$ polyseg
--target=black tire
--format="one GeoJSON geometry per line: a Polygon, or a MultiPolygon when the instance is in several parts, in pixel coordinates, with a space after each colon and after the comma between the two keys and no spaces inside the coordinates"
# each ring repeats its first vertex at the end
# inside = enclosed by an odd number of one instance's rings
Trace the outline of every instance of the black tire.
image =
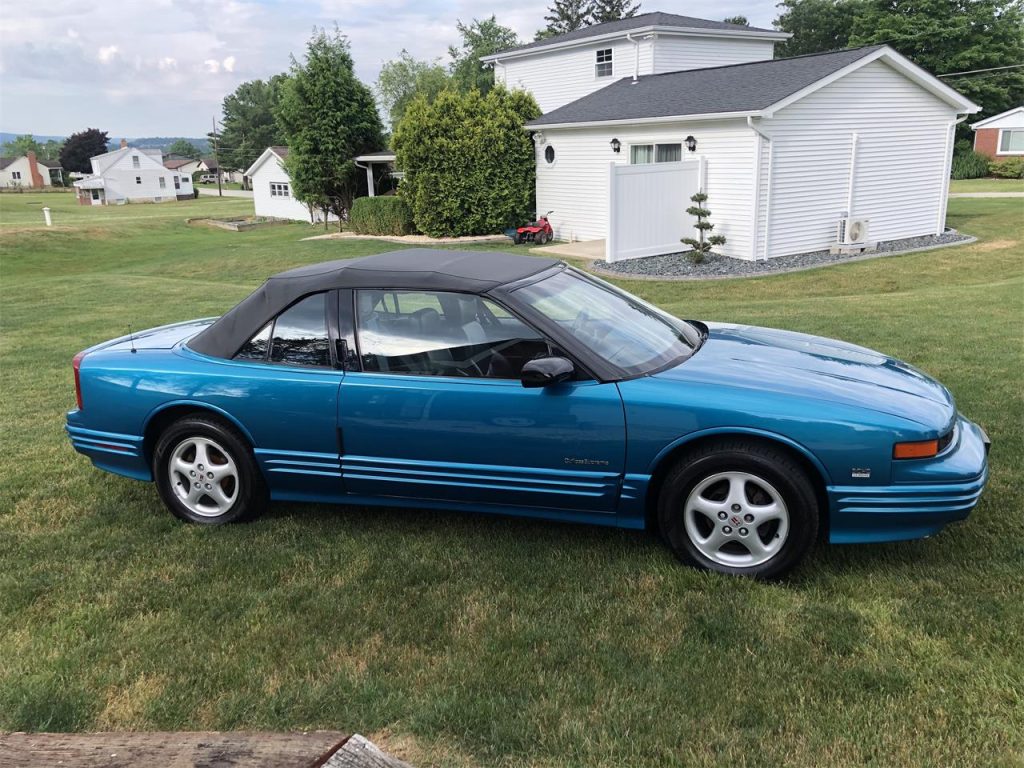
{"type": "Polygon", "coordinates": [[[523,237],[522,233],[517,232],[514,237],[513,241],[515,245],[519,245],[523,243],[523,237]]]}
{"type": "MultiPolygon", "coordinates": [[[[265,482],[248,442],[234,427],[217,418],[203,415],[185,416],[171,424],[160,436],[154,448],[152,470],[160,497],[170,512],[184,521],[208,525],[217,525],[251,519],[262,513],[266,507],[269,497],[265,482]],[[168,465],[176,450],[193,439],[209,445],[211,461],[210,470],[216,470],[221,458],[233,463],[234,475],[221,481],[232,498],[223,510],[200,514],[189,507],[178,494],[182,481],[186,480],[183,474],[173,474],[168,465]]],[[[217,506],[211,495],[207,496],[211,506],[217,506]]]]}
{"type": "MultiPolygon", "coordinates": [[[[804,468],[784,449],[756,441],[729,439],[701,446],[681,457],[665,479],[659,493],[657,509],[659,530],[676,557],[685,564],[701,569],[762,579],[780,578],[797,566],[813,545],[817,536],[819,517],[817,496],[804,468]],[[788,517],[788,531],[782,544],[766,561],[747,566],[733,565],[712,559],[702,551],[687,530],[685,512],[689,496],[699,485],[709,483],[712,491],[716,490],[713,478],[725,473],[737,473],[754,476],[783,499],[788,517]]],[[[745,524],[740,520],[729,532],[733,541],[723,546],[715,557],[744,557],[741,551],[749,549],[733,531],[745,524]]],[[[780,522],[768,522],[744,535],[757,535],[762,546],[773,546],[772,538],[779,538],[780,522]]],[[[700,523],[723,532],[735,519],[731,507],[717,512],[728,516],[719,521],[709,517],[700,523]]],[[[767,494],[755,481],[742,485],[746,494],[767,494]]],[[[753,548],[749,550],[750,557],[756,558],[753,548]]]]}
{"type": "Polygon", "coordinates": [[[542,246],[546,244],[547,240],[547,234],[544,232],[539,232],[536,237],[536,243],[538,246],[542,246]]]}

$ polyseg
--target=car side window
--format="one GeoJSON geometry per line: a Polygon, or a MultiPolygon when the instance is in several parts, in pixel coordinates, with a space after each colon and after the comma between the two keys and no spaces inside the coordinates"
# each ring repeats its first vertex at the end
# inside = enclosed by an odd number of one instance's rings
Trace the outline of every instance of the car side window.
{"type": "Polygon", "coordinates": [[[330,366],[329,338],[326,320],[326,294],[318,293],[306,297],[283,312],[273,321],[262,328],[235,354],[235,359],[265,361],[276,363],[306,366],[330,366]]]}
{"type": "Polygon", "coordinates": [[[356,293],[357,337],[364,371],[371,372],[478,378],[518,379],[523,365],[531,359],[548,355],[551,351],[546,340],[519,319],[488,299],[472,295],[446,292],[361,290],[356,293]]]}

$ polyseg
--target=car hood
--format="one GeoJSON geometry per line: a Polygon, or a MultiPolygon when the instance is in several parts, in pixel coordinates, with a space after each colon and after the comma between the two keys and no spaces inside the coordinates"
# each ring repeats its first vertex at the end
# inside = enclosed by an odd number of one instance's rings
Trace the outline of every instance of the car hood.
{"type": "Polygon", "coordinates": [[[757,327],[708,323],[708,337],[698,352],[682,364],[656,374],[655,378],[756,389],[864,408],[910,420],[939,432],[948,428],[955,415],[954,401],[947,389],[926,374],[901,361],[860,346],[807,334],[757,327]]]}

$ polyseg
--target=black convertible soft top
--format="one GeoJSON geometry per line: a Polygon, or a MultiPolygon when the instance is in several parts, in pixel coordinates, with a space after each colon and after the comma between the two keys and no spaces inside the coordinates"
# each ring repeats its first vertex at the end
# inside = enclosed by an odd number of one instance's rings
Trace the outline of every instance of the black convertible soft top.
{"type": "Polygon", "coordinates": [[[272,276],[258,289],[188,342],[188,347],[199,353],[217,357],[231,357],[255,333],[279,313],[301,298],[312,293],[341,288],[369,288],[403,290],[429,290],[484,293],[496,287],[531,276],[559,264],[558,260],[498,252],[451,251],[424,249],[405,249],[356,259],[330,261],[297,268],[272,276]]]}

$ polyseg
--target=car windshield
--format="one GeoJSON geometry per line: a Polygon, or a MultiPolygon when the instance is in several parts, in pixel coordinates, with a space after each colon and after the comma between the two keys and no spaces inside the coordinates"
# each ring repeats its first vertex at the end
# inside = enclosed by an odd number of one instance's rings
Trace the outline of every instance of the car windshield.
{"type": "Polygon", "coordinates": [[[599,357],[630,375],[639,375],[668,367],[690,356],[700,344],[702,334],[691,325],[603,281],[567,269],[516,290],[516,298],[565,329],[599,357]]]}

